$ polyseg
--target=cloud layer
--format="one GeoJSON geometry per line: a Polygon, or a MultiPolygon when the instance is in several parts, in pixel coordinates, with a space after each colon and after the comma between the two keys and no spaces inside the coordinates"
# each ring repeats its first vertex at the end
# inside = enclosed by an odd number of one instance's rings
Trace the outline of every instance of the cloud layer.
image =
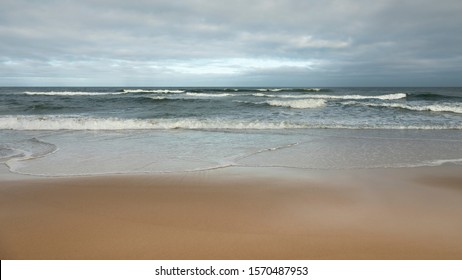
{"type": "Polygon", "coordinates": [[[462,86],[462,3],[458,0],[444,0],[437,2],[426,0],[331,0],[321,1],[299,0],[210,1],[202,0],[170,1],[159,0],[151,1],[100,0],[50,1],[3,0],[0,18],[0,85],[42,85],[189,86],[343,86],[462,86]]]}

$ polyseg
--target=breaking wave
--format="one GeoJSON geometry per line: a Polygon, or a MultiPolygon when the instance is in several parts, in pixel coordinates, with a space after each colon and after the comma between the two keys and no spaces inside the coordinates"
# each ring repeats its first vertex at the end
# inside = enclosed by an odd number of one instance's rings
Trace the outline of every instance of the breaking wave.
{"type": "Polygon", "coordinates": [[[353,100],[361,100],[370,99],[389,100],[393,100],[402,99],[407,97],[407,93],[398,93],[383,95],[372,96],[358,95],[337,95],[315,94],[293,95],[280,95],[274,94],[254,93],[253,96],[260,97],[283,98],[300,98],[323,99],[330,99],[353,100]]]}
{"type": "MultiPolygon", "coordinates": [[[[305,92],[312,92],[331,91],[327,89],[315,88],[258,88],[260,89],[256,89],[256,91],[263,92],[305,92]]],[[[250,89],[249,91],[251,91],[250,89]]]]}
{"type": "Polygon", "coordinates": [[[186,92],[184,90],[174,89],[123,89],[122,92],[125,93],[162,93],[167,94],[171,93],[172,94],[182,93],[186,92]]]}
{"type": "MultiPolygon", "coordinates": [[[[168,119],[164,118],[150,119],[131,119],[109,118],[86,117],[80,116],[68,116],[50,115],[46,116],[34,115],[24,115],[20,116],[4,116],[0,117],[0,129],[23,130],[157,130],[181,129],[204,130],[262,130],[285,129],[314,129],[318,128],[327,129],[419,129],[427,130],[444,129],[462,129],[462,124],[424,124],[418,125],[357,123],[355,124],[330,123],[316,122],[311,123],[301,122],[279,121],[253,120],[234,120],[218,118],[203,119],[193,118],[182,118],[168,119]]],[[[3,152],[5,157],[13,152],[9,147],[3,147],[3,152]]]]}
{"type": "Polygon", "coordinates": [[[187,92],[186,94],[187,96],[204,97],[224,97],[235,96],[238,94],[226,93],[203,93],[187,92]]]}
{"type": "Polygon", "coordinates": [[[324,107],[326,103],[326,101],[322,99],[301,99],[297,100],[271,100],[264,102],[272,106],[279,106],[292,108],[297,109],[302,109],[315,108],[324,107]]]}
{"type": "Polygon", "coordinates": [[[443,104],[421,105],[416,105],[397,103],[369,103],[353,102],[349,102],[344,105],[360,105],[372,107],[382,107],[395,108],[416,111],[421,111],[440,112],[444,112],[462,114],[462,104],[458,103],[449,105],[450,104],[443,104]]]}
{"type": "Polygon", "coordinates": [[[260,89],[257,89],[257,91],[266,92],[278,92],[284,90],[282,89],[277,88],[275,89],[271,89],[264,88],[260,89]]]}
{"type": "Polygon", "coordinates": [[[393,94],[380,95],[374,96],[354,95],[344,95],[340,96],[332,95],[311,95],[308,97],[313,98],[334,99],[358,99],[356,100],[365,99],[371,99],[390,100],[394,100],[406,98],[406,93],[395,93],[393,94]]]}
{"type": "Polygon", "coordinates": [[[200,119],[189,118],[181,119],[130,119],[108,118],[102,118],[75,116],[59,116],[12,116],[0,117],[0,129],[29,130],[129,130],[152,129],[275,129],[298,128],[303,128],[304,126],[283,121],[279,122],[271,122],[246,120],[200,119]]]}

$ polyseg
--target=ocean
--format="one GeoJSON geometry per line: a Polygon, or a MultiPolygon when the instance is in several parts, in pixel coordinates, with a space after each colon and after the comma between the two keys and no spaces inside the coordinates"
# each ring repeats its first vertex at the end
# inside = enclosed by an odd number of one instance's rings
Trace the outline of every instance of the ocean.
{"type": "Polygon", "coordinates": [[[6,165],[11,172],[45,176],[60,176],[129,173],[184,172],[231,167],[278,167],[312,169],[387,168],[462,164],[462,88],[206,88],[126,88],[104,87],[89,88],[65,87],[0,87],[0,162],[6,165]]]}

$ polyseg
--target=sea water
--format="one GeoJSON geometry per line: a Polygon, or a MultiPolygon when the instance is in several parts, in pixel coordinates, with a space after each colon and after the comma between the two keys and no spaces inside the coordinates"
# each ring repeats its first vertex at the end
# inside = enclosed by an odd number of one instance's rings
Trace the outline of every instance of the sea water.
{"type": "Polygon", "coordinates": [[[223,168],[234,166],[307,168],[312,169],[336,169],[427,166],[447,163],[462,164],[462,88],[111,88],[23,88],[0,88],[0,161],[13,172],[49,176],[128,173],[179,172],[223,168]]]}

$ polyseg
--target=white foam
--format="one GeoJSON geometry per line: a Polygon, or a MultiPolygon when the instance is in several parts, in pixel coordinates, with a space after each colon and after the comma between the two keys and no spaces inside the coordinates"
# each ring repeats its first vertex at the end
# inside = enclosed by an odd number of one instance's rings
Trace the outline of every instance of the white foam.
{"type": "Polygon", "coordinates": [[[256,120],[233,120],[216,118],[212,119],[198,119],[194,118],[172,119],[134,119],[102,118],[75,116],[58,116],[25,115],[21,116],[6,116],[0,117],[0,129],[23,130],[155,130],[184,129],[212,130],[216,129],[235,130],[244,130],[248,129],[252,130],[293,129],[315,129],[319,128],[326,129],[414,129],[427,130],[450,129],[462,130],[462,124],[420,125],[378,124],[356,123],[358,124],[324,123],[320,122],[306,123],[282,121],[276,122],[256,120]]]}
{"type": "Polygon", "coordinates": [[[90,96],[109,95],[117,95],[125,93],[123,92],[95,92],[75,91],[26,91],[25,90],[24,94],[29,95],[35,95],[56,96],[90,96]]]}
{"type": "Polygon", "coordinates": [[[446,164],[461,165],[462,165],[462,159],[460,158],[458,159],[441,159],[424,161],[416,163],[410,164],[405,164],[394,166],[389,166],[392,167],[412,167],[410,168],[419,167],[423,167],[428,166],[432,167],[437,166],[441,166],[446,164]]]}
{"type": "Polygon", "coordinates": [[[164,96],[148,96],[146,97],[154,100],[167,100],[168,98],[164,96]]]}
{"type": "Polygon", "coordinates": [[[288,107],[296,109],[302,109],[315,108],[324,107],[326,103],[325,100],[319,99],[302,99],[298,100],[272,100],[266,101],[266,103],[272,106],[277,106],[288,107]]]}
{"type": "Polygon", "coordinates": [[[0,129],[27,130],[128,130],[151,129],[273,129],[302,128],[306,126],[285,122],[274,122],[237,120],[209,119],[204,120],[191,118],[179,119],[129,119],[107,118],[100,118],[76,116],[5,116],[0,118],[0,129]]]}
{"type": "Polygon", "coordinates": [[[256,94],[252,94],[253,96],[260,97],[265,97],[269,95],[262,93],[254,93],[256,94]]]}
{"type": "MultiPolygon", "coordinates": [[[[462,114],[462,106],[461,104],[457,105],[439,105],[435,104],[435,105],[422,106],[424,107],[422,109],[437,112],[450,112],[455,113],[462,114]]],[[[420,109],[422,108],[418,108],[420,109]]]]}
{"type": "Polygon", "coordinates": [[[222,97],[235,96],[239,94],[225,93],[214,94],[212,93],[198,93],[188,92],[185,94],[189,96],[202,97],[222,97]]]}
{"type": "Polygon", "coordinates": [[[424,165],[431,166],[440,166],[446,164],[455,164],[459,165],[462,164],[462,158],[458,158],[460,159],[445,159],[429,161],[424,163],[424,165]]]}
{"type": "Polygon", "coordinates": [[[395,93],[393,94],[380,95],[374,96],[354,95],[307,95],[311,98],[336,99],[351,99],[356,100],[369,99],[390,100],[394,100],[406,98],[406,93],[395,93]]]}
{"type": "Polygon", "coordinates": [[[278,92],[284,90],[280,88],[268,89],[270,88],[260,88],[262,89],[257,89],[257,91],[266,92],[278,92]]]}
{"type": "Polygon", "coordinates": [[[285,94],[283,95],[256,93],[252,96],[260,97],[283,98],[294,98],[298,99],[302,98],[319,99],[330,99],[353,100],[375,99],[384,100],[395,100],[405,98],[408,96],[404,93],[399,93],[383,95],[372,96],[358,95],[336,95],[314,94],[302,94],[304,95],[297,94],[291,95],[285,94]]]}
{"type": "Polygon", "coordinates": [[[357,105],[355,104],[362,105],[373,107],[381,107],[398,108],[416,111],[423,111],[442,112],[446,112],[462,114],[462,103],[446,104],[442,104],[420,105],[415,105],[400,103],[373,103],[367,102],[363,103],[359,102],[347,102],[343,104],[350,105],[350,104],[357,105]]]}
{"type": "Polygon", "coordinates": [[[303,90],[307,91],[318,92],[322,90],[319,88],[307,88],[303,90]]]}
{"type": "Polygon", "coordinates": [[[271,94],[259,93],[255,93],[251,95],[253,96],[260,97],[280,98],[304,98],[304,96],[298,95],[279,95],[271,94]]]}
{"type": "Polygon", "coordinates": [[[178,93],[182,93],[186,92],[183,90],[165,89],[124,89],[123,92],[126,93],[174,93],[172,94],[178,93]]]}

